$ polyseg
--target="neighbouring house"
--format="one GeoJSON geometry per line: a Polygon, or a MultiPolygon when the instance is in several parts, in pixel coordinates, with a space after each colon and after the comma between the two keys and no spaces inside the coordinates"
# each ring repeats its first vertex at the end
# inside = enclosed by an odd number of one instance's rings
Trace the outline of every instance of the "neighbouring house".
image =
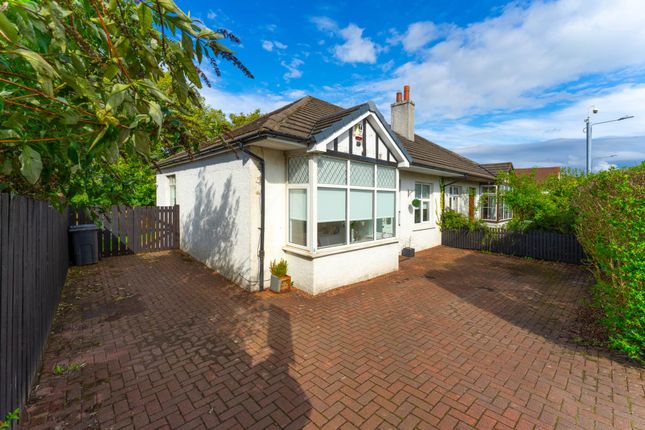
{"type": "Polygon", "coordinates": [[[552,167],[544,167],[522,168],[515,168],[514,171],[517,176],[533,176],[538,184],[544,183],[547,178],[555,176],[559,179],[561,174],[561,167],[557,166],[552,167]]]}
{"type": "MultiPolygon", "coordinates": [[[[490,184],[481,184],[480,207],[480,217],[488,225],[492,227],[503,227],[512,217],[512,211],[509,205],[507,205],[502,196],[504,190],[508,189],[508,185],[492,183],[490,184]]],[[[514,171],[514,165],[510,162],[502,162],[498,163],[490,163],[480,165],[496,177],[502,172],[510,172],[514,171]]]]}
{"type": "Polygon", "coordinates": [[[425,139],[414,132],[414,105],[407,85],[391,106],[390,125],[372,102],[344,108],[310,96],[302,98],[232,131],[221,141],[204,147],[196,154],[180,153],[160,162],[161,173],[157,175],[157,205],[180,204],[181,248],[228,278],[251,291],[267,287],[270,279],[269,261],[285,258],[295,287],[314,294],[397,270],[402,247],[411,247],[420,250],[440,245],[441,237],[438,223],[442,211],[440,193],[443,185],[445,209],[457,211],[472,218],[489,215],[490,209],[479,211],[479,199],[495,182],[495,174],[477,163],[425,139]],[[411,203],[419,199],[418,208],[411,203]]]}

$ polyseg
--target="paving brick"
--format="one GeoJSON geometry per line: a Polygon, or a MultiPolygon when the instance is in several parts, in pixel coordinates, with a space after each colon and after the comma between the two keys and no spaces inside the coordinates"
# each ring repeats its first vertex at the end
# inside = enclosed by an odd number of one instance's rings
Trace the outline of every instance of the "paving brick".
{"type": "Polygon", "coordinates": [[[41,372],[38,391],[28,401],[21,428],[54,428],[61,423],[70,428],[348,428],[480,428],[645,428],[645,370],[602,351],[584,348],[568,340],[582,301],[588,297],[589,276],[583,268],[438,247],[401,261],[401,271],[315,297],[296,292],[284,295],[245,292],[180,252],[168,251],[103,259],[97,265],[72,268],[62,301],[72,310],[56,321],[43,360],[43,369],[50,369],[62,359],[87,363],[81,372],[67,377],[41,372]]]}

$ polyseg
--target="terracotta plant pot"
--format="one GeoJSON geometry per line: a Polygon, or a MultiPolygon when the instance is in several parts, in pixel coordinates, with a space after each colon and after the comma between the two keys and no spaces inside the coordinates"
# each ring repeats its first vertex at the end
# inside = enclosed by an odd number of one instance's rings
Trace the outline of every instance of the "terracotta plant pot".
{"type": "Polygon", "coordinates": [[[287,275],[280,277],[274,276],[276,275],[271,275],[271,281],[270,288],[272,292],[279,293],[284,293],[290,291],[291,287],[291,276],[287,275]]]}

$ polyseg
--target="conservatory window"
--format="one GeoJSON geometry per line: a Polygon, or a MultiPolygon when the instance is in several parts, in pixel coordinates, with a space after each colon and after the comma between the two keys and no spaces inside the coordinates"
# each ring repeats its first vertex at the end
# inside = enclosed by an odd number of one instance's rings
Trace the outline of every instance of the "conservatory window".
{"type": "Polygon", "coordinates": [[[307,245],[307,189],[289,189],[289,242],[295,244],[303,246],[307,245]]]}
{"type": "Polygon", "coordinates": [[[417,224],[430,221],[430,197],[432,190],[431,184],[415,183],[415,198],[420,201],[419,207],[414,207],[414,222],[417,224]]]}
{"type": "Polygon", "coordinates": [[[317,214],[318,218],[317,230],[318,236],[318,246],[322,248],[346,243],[346,190],[333,188],[318,188],[317,214]]]}

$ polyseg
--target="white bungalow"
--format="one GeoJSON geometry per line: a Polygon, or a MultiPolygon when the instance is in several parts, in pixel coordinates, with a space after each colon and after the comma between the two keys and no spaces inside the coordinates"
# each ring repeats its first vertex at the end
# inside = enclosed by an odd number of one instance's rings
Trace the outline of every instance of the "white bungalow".
{"type": "Polygon", "coordinates": [[[391,108],[391,126],[371,101],[347,109],[307,96],[232,131],[226,141],[203,147],[197,154],[180,153],[163,161],[157,179],[157,205],[180,205],[181,231],[181,249],[245,288],[255,291],[269,286],[269,261],[285,258],[296,288],[315,294],[397,270],[402,247],[423,250],[440,244],[440,183],[445,185],[445,207],[477,218],[478,197],[484,185],[494,183],[494,174],[474,162],[414,134],[414,105],[405,86],[405,97],[399,92],[391,108]],[[417,198],[419,207],[411,205],[417,198]]]}

